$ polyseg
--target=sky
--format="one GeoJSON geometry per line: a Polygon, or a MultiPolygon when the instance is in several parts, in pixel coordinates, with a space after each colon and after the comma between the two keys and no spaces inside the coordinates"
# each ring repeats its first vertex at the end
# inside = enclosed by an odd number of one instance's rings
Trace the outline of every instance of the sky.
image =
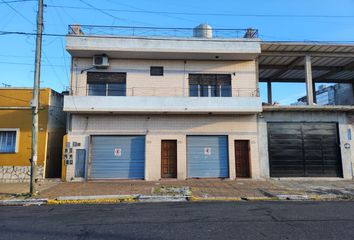
{"type": "MultiPolygon", "coordinates": [[[[276,0],[249,0],[245,1],[235,0],[196,0],[128,0],[44,0],[44,33],[67,34],[68,24],[111,25],[170,27],[186,27],[191,28],[201,23],[207,23],[216,28],[245,28],[252,27],[258,29],[261,40],[273,41],[354,41],[354,0],[298,0],[294,1],[276,0]]],[[[33,87],[33,81],[35,46],[35,36],[11,35],[4,35],[0,35],[0,86],[6,84],[16,87],[20,86],[33,87]]],[[[41,87],[49,87],[60,92],[69,86],[70,62],[70,56],[65,50],[65,37],[57,36],[43,36],[43,44],[41,78],[41,87]]],[[[35,32],[37,0],[0,0],[0,31],[12,31],[35,32]]],[[[277,101],[283,104],[289,104],[305,94],[305,83],[283,84],[273,84],[273,101],[277,101]]],[[[266,101],[266,86],[261,83],[260,88],[262,100],[266,101]]]]}

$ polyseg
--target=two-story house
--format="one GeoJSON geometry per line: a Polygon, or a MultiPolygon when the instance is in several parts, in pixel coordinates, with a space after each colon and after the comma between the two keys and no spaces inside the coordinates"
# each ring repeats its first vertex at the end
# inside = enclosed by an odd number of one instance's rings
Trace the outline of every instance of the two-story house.
{"type": "MultiPolygon", "coordinates": [[[[84,26],[71,26],[67,39],[66,48],[72,58],[70,95],[64,98],[64,111],[69,112],[69,122],[65,158],[67,180],[100,179],[134,179],[157,180],[165,178],[185,179],[190,178],[228,178],[245,177],[260,178],[258,155],[257,113],[261,112],[262,108],[258,90],[257,71],[257,58],[261,51],[260,44],[255,30],[229,30],[229,38],[216,36],[211,39],[211,28],[206,25],[201,25],[194,29],[179,29],[187,35],[170,37],[144,37],[124,35],[105,36],[86,33],[84,26]]],[[[145,30],[139,29],[131,29],[132,33],[145,30]]]]}

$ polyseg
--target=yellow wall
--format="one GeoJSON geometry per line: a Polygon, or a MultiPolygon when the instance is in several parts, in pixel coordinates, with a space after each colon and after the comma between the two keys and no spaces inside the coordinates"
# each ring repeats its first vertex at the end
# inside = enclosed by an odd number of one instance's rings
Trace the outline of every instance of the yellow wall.
{"type": "MultiPolygon", "coordinates": [[[[0,152],[0,165],[15,166],[23,166],[30,165],[29,160],[31,155],[31,132],[32,114],[31,110],[0,110],[0,128],[19,128],[19,144],[17,153],[4,154],[0,152]]],[[[50,89],[41,89],[40,96],[40,104],[45,108],[39,111],[39,127],[40,131],[39,136],[38,161],[38,165],[43,166],[46,153],[47,132],[48,118],[48,108],[50,93],[50,89]]],[[[15,107],[24,106],[28,107],[32,98],[32,89],[16,89],[10,88],[8,89],[4,88],[0,90],[0,107],[15,107]]]]}
{"type": "Polygon", "coordinates": [[[61,179],[64,181],[66,181],[66,167],[64,158],[64,154],[66,146],[67,140],[67,135],[64,135],[63,138],[62,156],[62,163],[61,161],[62,166],[61,179]]]}

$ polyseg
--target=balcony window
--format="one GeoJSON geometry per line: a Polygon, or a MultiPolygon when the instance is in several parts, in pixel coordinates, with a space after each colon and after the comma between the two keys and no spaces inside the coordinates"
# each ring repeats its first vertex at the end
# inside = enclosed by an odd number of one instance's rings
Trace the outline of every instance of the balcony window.
{"type": "Polygon", "coordinates": [[[112,84],[107,84],[108,92],[108,96],[125,96],[126,94],[126,84],[120,83],[110,83],[112,84]]]}
{"type": "Polygon", "coordinates": [[[88,95],[93,96],[106,96],[106,84],[89,84],[89,90],[88,95]]]}
{"type": "Polygon", "coordinates": [[[93,96],[126,96],[126,73],[114,72],[89,72],[87,73],[88,95],[93,96]]]}
{"type": "Polygon", "coordinates": [[[192,97],[231,97],[231,75],[227,74],[189,74],[189,95],[192,97]]]}
{"type": "Polygon", "coordinates": [[[17,131],[7,131],[0,130],[0,153],[15,153],[16,151],[16,143],[17,131]]]}

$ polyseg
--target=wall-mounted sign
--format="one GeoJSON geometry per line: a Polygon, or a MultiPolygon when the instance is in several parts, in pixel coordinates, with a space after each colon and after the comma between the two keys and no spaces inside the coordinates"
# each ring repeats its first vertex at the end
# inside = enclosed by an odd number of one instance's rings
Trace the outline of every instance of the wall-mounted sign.
{"type": "Polygon", "coordinates": [[[350,144],[349,143],[345,143],[344,146],[345,149],[350,149],[350,144]]]}
{"type": "Polygon", "coordinates": [[[117,157],[121,156],[122,150],[121,148],[115,148],[114,151],[114,156],[118,156],[117,157]]]}
{"type": "Polygon", "coordinates": [[[211,155],[211,148],[209,147],[205,147],[204,150],[204,155],[211,155]]]}

